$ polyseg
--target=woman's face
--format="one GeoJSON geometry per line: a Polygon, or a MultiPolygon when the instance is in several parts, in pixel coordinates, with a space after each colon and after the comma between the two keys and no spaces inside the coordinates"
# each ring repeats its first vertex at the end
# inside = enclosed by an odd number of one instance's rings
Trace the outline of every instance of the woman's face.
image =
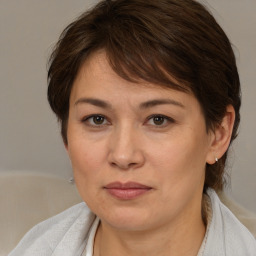
{"type": "Polygon", "coordinates": [[[107,61],[104,52],[98,52],[85,62],[80,70],[72,88],[67,132],[68,142],[67,150],[72,163],[76,184],[83,199],[94,213],[98,215],[103,222],[114,228],[125,230],[145,230],[159,227],[163,225],[178,223],[201,213],[201,200],[204,181],[204,174],[206,162],[214,157],[211,151],[211,145],[214,134],[206,132],[205,121],[198,101],[193,95],[144,82],[136,84],[124,80],[114,73],[107,61]]]}

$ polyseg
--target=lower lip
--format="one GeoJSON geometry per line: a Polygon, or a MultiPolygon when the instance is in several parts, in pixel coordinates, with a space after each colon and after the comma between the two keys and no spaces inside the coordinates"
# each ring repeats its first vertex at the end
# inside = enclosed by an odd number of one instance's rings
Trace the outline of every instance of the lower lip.
{"type": "Polygon", "coordinates": [[[113,188],[109,188],[107,189],[106,189],[109,194],[114,197],[123,200],[129,200],[137,198],[141,196],[150,191],[150,188],[131,188],[127,189],[113,188]]]}

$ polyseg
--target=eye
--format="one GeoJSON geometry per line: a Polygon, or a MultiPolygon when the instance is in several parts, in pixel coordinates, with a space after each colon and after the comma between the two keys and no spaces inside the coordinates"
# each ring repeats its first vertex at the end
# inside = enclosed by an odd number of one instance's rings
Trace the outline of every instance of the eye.
{"type": "Polygon", "coordinates": [[[149,125],[156,126],[164,127],[168,125],[169,123],[173,123],[175,121],[171,118],[163,115],[154,115],[149,117],[147,122],[149,125]]]}
{"type": "Polygon", "coordinates": [[[100,115],[92,115],[90,116],[86,117],[81,121],[85,123],[86,123],[91,126],[100,126],[107,125],[108,123],[108,122],[104,116],[100,115]]]}

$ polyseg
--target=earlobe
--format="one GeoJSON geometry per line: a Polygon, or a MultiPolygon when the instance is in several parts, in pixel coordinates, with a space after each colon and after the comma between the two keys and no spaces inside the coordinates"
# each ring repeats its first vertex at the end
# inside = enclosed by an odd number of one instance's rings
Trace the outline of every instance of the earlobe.
{"type": "Polygon", "coordinates": [[[69,157],[69,148],[67,143],[64,143],[65,148],[68,155],[69,157]]]}
{"type": "Polygon", "coordinates": [[[235,118],[235,111],[232,105],[228,105],[226,109],[226,112],[220,124],[216,126],[214,131],[213,134],[213,140],[212,138],[210,149],[207,156],[207,163],[210,164],[214,164],[216,161],[216,159],[220,159],[224,154],[227,150],[229,146],[232,134],[235,118]]]}

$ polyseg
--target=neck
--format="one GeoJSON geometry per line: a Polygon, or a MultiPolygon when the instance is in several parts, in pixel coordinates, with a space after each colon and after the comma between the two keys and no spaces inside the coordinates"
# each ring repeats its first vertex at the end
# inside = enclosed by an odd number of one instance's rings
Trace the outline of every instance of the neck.
{"type": "Polygon", "coordinates": [[[141,231],[123,231],[117,230],[102,221],[98,229],[95,240],[94,249],[94,256],[137,256],[141,255],[154,256],[156,255],[161,256],[193,256],[197,255],[205,234],[205,226],[201,214],[201,208],[196,215],[198,217],[191,218],[191,213],[193,216],[193,212],[188,212],[189,218],[185,216],[179,216],[175,223],[171,223],[161,226],[156,229],[141,231]]]}

